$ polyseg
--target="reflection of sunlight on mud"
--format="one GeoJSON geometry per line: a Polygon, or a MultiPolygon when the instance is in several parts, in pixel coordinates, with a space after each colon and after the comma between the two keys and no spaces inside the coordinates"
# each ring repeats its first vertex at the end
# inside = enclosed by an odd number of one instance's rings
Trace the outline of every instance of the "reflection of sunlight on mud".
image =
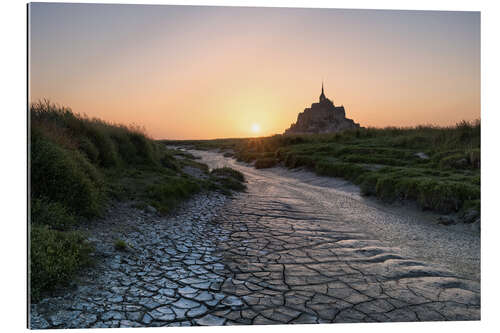
{"type": "Polygon", "coordinates": [[[267,169],[256,169],[250,164],[226,157],[213,151],[189,151],[202,158],[202,162],[211,167],[228,166],[244,173],[248,184],[247,192],[251,195],[267,196],[291,203],[307,202],[311,210],[328,215],[384,242],[389,246],[399,247],[405,257],[416,258],[452,271],[456,274],[476,280],[480,280],[480,237],[466,225],[455,225],[444,228],[435,222],[438,215],[431,212],[424,212],[411,205],[385,204],[371,197],[361,196],[358,186],[339,178],[321,177],[310,171],[278,167],[267,169]]]}

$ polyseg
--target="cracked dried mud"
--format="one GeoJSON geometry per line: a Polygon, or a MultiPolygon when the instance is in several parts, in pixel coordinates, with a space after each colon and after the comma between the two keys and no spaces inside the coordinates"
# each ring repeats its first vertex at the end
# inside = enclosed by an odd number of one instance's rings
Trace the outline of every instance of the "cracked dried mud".
{"type": "Polygon", "coordinates": [[[96,247],[96,266],[83,274],[73,288],[32,305],[30,319],[32,328],[57,328],[276,324],[309,323],[480,320],[479,251],[479,236],[472,231],[451,229],[424,222],[431,217],[408,208],[386,207],[360,197],[352,186],[300,172],[296,173],[283,169],[256,170],[212,152],[193,152],[212,168],[227,165],[242,171],[248,180],[248,191],[228,198],[218,194],[200,195],[186,203],[174,216],[162,217],[132,208],[130,203],[116,204],[106,218],[88,227],[96,247]],[[117,251],[112,244],[117,237],[129,244],[127,251],[117,251]]]}

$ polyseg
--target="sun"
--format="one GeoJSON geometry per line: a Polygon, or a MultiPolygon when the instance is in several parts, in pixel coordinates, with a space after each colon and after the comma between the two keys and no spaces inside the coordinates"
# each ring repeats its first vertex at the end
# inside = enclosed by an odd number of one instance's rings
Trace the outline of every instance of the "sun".
{"type": "Polygon", "coordinates": [[[257,123],[253,123],[251,127],[252,132],[256,133],[260,132],[260,128],[261,129],[259,124],[257,123]]]}

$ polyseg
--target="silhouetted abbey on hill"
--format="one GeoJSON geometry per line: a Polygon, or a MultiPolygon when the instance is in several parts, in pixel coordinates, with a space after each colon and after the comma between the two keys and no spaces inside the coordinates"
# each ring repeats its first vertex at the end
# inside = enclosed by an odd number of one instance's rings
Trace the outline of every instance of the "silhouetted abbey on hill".
{"type": "Polygon", "coordinates": [[[359,128],[361,126],[352,120],[345,117],[345,110],[343,106],[336,107],[331,100],[327,99],[324,93],[323,84],[322,87],[322,91],[319,99],[319,103],[313,103],[310,108],[306,108],[303,112],[298,114],[297,122],[291,125],[290,128],[286,130],[284,134],[322,133],[328,133],[337,132],[342,130],[359,128]]]}

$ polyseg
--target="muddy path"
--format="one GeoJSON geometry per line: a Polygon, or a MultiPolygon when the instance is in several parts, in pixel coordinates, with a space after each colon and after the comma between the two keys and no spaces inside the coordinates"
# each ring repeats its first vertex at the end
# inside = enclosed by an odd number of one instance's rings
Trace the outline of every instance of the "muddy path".
{"type": "Polygon", "coordinates": [[[248,307],[240,310],[228,310],[223,315],[229,319],[248,324],[269,323],[296,323],[437,320],[457,320],[478,319],[480,314],[479,271],[480,246],[478,233],[459,226],[450,229],[435,223],[435,215],[407,207],[388,206],[361,197],[356,187],[335,179],[320,177],[304,171],[294,172],[281,168],[259,170],[212,152],[193,152],[211,167],[230,166],[244,173],[248,182],[248,191],[226,205],[217,219],[230,236],[218,246],[223,252],[226,265],[232,274],[222,287],[222,291],[241,297],[248,307]]]}
{"type": "Polygon", "coordinates": [[[230,166],[243,172],[247,179],[248,190],[229,198],[215,193],[198,195],[169,217],[135,209],[133,203],[116,203],[102,221],[96,221],[86,229],[96,247],[96,266],[83,274],[71,287],[30,306],[30,323],[32,328],[61,328],[271,324],[437,320],[478,320],[480,316],[479,253],[479,235],[470,230],[448,228],[434,224],[432,214],[426,214],[404,207],[385,206],[360,196],[355,186],[334,179],[318,177],[305,171],[295,172],[281,168],[257,170],[216,153],[195,151],[209,167],[230,166]],[[114,246],[115,239],[123,239],[129,246],[127,251],[118,251],[114,246]]]}
{"type": "Polygon", "coordinates": [[[311,172],[303,170],[292,170],[281,167],[258,170],[249,165],[213,152],[199,151],[190,151],[202,159],[210,168],[228,166],[243,172],[248,182],[248,194],[241,200],[249,201],[259,197],[276,198],[276,202],[300,204],[313,214],[326,214],[332,224],[346,224],[370,237],[382,241],[392,247],[397,247],[405,257],[416,259],[449,270],[462,277],[480,282],[480,231],[471,229],[472,225],[461,224],[445,226],[436,223],[437,214],[421,211],[413,204],[384,204],[373,198],[361,196],[359,187],[341,179],[328,177],[320,177],[311,172]]]}

